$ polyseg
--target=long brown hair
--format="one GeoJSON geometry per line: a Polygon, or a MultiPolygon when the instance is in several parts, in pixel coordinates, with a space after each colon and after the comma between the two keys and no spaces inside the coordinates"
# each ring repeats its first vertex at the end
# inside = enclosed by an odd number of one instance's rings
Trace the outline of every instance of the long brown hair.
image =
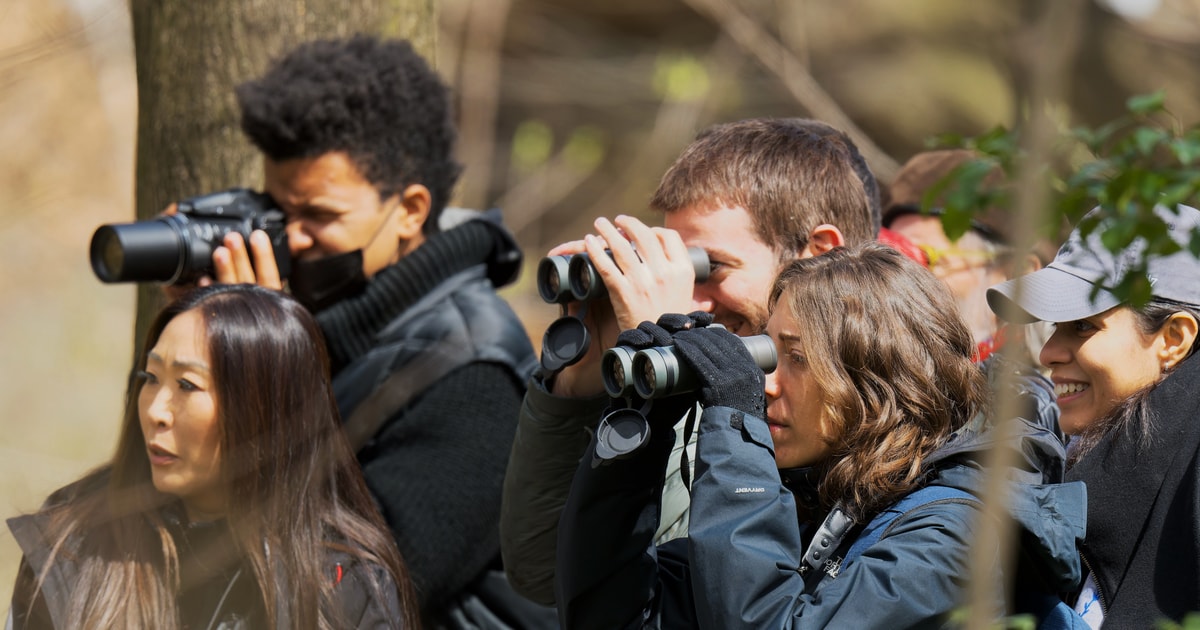
{"type": "MultiPolygon", "coordinates": [[[[368,597],[398,597],[404,611],[396,626],[419,628],[411,585],[395,544],[372,502],[353,453],[344,436],[330,385],[329,364],[322,337],[312,315],[286,294],[250,285],[216,285],[191,292],[166,307],[151,325],[144,348],[153,348],[166,325],[182,312],[199,311],[207,331],[220,439],[222,481],[229,490],[227,519],[238,551],[252,568],[272,626],[285,618],[293,627],[334,628],[345,625],[335,592],[336,577],[325,552],[333,548],[367,562],[368,597]],[[374,576],[382,570],[396,585],[385,585],[374,576]]],[[[59,553],[77,562],[78,574],[69,603],[70,627],[177,628],[180,622],[175,597],[179,587],[180,557],[161,513],[177,499],[155,491],[136,404],[147,357],[139,357],[127,391],[124,420],[113,460],[85,478],[71,498],[48,509],[52,552],[36,584],[38,589],[59,553]]]]}
{"type": "Polygon", "coordinates": [[[987,392],[986,378],[971,359],[975,346],[947,288],[925,269],[885,244],[870,243],[846,248],[837,248],[823,255],[790,263],[777,278],[771,297],[772,308],[786,308],[797,324],[799,338],[837,435],[832,455],[820,466],[822,477],[819,489],[821,508],[828,511],[835,503],[861,523],[922,484],[928,458],[957,429],[986,408],[987,392]]]}

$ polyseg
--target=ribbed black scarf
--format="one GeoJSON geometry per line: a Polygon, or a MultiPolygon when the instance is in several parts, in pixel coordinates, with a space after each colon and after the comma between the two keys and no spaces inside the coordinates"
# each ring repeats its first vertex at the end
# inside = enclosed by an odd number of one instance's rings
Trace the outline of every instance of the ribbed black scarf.
{"type": "Polygon", "coordinates": [[[361,294],[337,303],[317,314],[316,318],[325,335],[334,374],[375,346],[375,335],[411,306],[451,276],[488,260],[496,243],[491,228],[481,221],[468,221],[454,229],[436,234],[407,256],[376,274],[361,294]]]}

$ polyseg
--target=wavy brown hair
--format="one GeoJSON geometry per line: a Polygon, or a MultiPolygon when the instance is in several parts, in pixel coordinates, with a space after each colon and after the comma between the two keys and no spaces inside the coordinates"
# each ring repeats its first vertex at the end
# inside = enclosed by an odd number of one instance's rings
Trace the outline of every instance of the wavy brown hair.
{"type": "MultiPolygon", "coordinates": [[[[325,550],[339,550],[366,564],[367,597],[398,597],[404,612],[396,627],[419,628],[410,582],[396,546],[369,495],[353,453],[343,433],[330,384],[329,363],[321,334],[311,314],[286,294],[250,285],[216,285],[190,292],[166,307],[150,326],[144,349],[153,348],[165,327],[181,313],[198,310],[206,327],[217,413],[222,482],[228,490],[228,521],[236,549],[252,568],[271,626],[284,619],[297,628],[339,628],[350,624],[342,616],[335,591],[336,579],[325,550]]],[[[127,393],[125,415],[115,455],[110,462],[74,485],[71,494],[47,509],[51,555],[32,590],[35,596],[57,556],[77,563],[78,578],[72,587],[67,617],[72,628],[179,628],[180,620],[174,595],[180,590],[180,557],[162,514],[178,500],[154,489],[137,403],[146,356],[139,356],[127,393]]]]}
{"type": "Polygon", "coordinates": [[[869,243],[847,248],[837,248],[821,256],[791,262],[778,276],[771,297],[772,308],[785,308],[795,320],[800,341],[837,435],[829,460],[820,464],[821,480],[819,488],[821,507],[826,511],[836,504],[861,523],[923,484],[929,456],[947,441],[949,435],[987,407],[987,379],[971,359],[976,347],[947,288],[927,270],[887,245],[869,243]]]}

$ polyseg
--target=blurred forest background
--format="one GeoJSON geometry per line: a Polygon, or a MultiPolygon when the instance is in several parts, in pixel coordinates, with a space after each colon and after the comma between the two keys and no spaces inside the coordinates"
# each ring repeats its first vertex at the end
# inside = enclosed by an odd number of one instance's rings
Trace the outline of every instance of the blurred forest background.
{"type": "MultiPolygon", "coordinates": [[[[438,0],[437,66],[456,92],[460,122],[460,158],[467,166],[456,203],[470,207],[500,206],[526,251],[527,273],[505,293],[524,318],[535,342],[557,311],[537,300],[529,270],[550,245],[584,234],[594,216],[627,213],[648,217],[645,204],[663,171],[698,130],[712,123],[754,116],[814,116],[854,132],[883,182],[932,136],[947,132],[976,135],[996,125],[1018,125],[1042,44],[1033,28],[1044,0],[492,0],[438,0]]],[[[87,244],[97,224],[133,220],[136,83],[128,9],[122,0],[2,0],[0,9],[0,245],[0,517],[33,510],[48,493],[111,456],[131,357],[135,292],[130,285],[101,285],[87,264],[87,244]]],[[[1078,46],[1051,112],[1060,125],[1096,125],[1122,114],[1128,96],[1165,88],[1168,107],[1185,126],[1200,120],[1200,0],[1093,0],[1079,12],[1078,46]]],[[[6,528],[0,531],[0,592],[7,592],[20,556],[6,528]]]]}

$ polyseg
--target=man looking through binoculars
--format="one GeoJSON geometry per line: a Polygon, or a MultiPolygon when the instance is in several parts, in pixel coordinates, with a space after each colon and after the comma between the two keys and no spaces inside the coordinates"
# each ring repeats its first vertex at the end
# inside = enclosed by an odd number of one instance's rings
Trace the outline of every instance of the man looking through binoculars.
{"type": "MultiPolygon", "coordinates": [[[[763,333],[768,316],[768,299],[775,276],[789,260],[818,255],[838,246],[875,240],[879,226],[877,185],[850,138],[823,123],[800,119],[754,119],[714,126],[701,132],[664,175],[650,205],[664,214],[664,227],[651,227],[630,216],[595,220],[596,234],[554,247],[548,256],[586,252],[606,287],[608,297],[567,306],[570,313],[583,311],[591,342],[581,360],[553,374],[534,378],[526,394],[506,476],[500,525],[502,552],[510,582],[520,593],[539,603],[552,604],[557,527],[575,469],[608,402],[600,372],[602,352],[615,344],[618,333],[665,314],[702,310],[739,336],[763,333]],[[710,276],[698,284],[688,248],[702,248],[709,257],[710,276]]],[[[680,458],[675,453],[664,494],[658,534],[660,541],[686,535],[688,498],[678,469],[680,458]]],[[[683,450],[682,423],[676,426],[676,450],[683,450]]]]}

